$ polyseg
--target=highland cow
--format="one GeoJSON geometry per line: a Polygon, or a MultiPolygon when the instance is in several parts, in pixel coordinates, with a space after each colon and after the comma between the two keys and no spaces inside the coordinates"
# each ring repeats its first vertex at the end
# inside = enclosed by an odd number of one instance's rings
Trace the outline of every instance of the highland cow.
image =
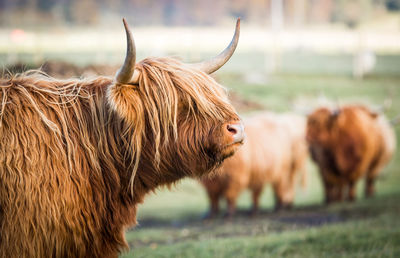
{"type": "Polygon", "coordinates": [[[272,184],[275,197],[275,209],[287,208],[291,206],[294,199],[294,194],[296,178],[301,175],[304,183],[306,174],[305,166],[308,155],[308,150],[305,139],[305,127],[306,123],[305,118],[296,115],[288,114],[275,114],[265,112],[254,116],[244,121],[245,127],[246,139],[243,145],[234,156],[224,161],[223,165],[218,169],[218,173],[205,177],[201,181],[205,187],[210,201],[210,209],[206,217],[212,217],[218,214],[220,198],[225,198],[227,202],[227,211],[226,215],[230,217],[235,214],[236,206],[236,201],[241,192],[247,188],[252,192],[253,205],[252,213],[256,214],[259,208],[259,199],[265,185],[268,183],[272,184]]]}
{"type": "Polygon", "coordinates": [[[218,167],[224,159],[232,155],[244,139],[241,122],[233,107],[229,104],[225,90],[208,75],[217,70],[232,56],[238,42],[240,24],[238,20],[234,37],[228,48],[215,58],[202,63],[188,65],[170,58],[148,58],[136,64],[135,59],[136,52],[131,33],[124,19],[127,41],[127,54],[123,65],[114,78],[101,77],[83,80],[57,80],[35,71],[0,79],[0,139],[0,252],[2,257],[116,257],[127,244],[124,238],[124,229],[136,223],[136,209],[147,193],[162,185],[168,185],[184,177],[200,177],[218,167]]]}
{"type": "Polygon", "coordinates": [[[347,191],[347,200],[353,201],[355,198],[355,184],[362,177],[366,176],[366,184],[365,195],[368,197],[374,195],[374,183],[378,175],[390,160],[395,150],[395,145],[396,141],[394,132],[389,123],[384,116],[376,113],[363,106],[353,106],[349,105],[334,110],[323,107],[317,109],[308,116],[307,127],[307,140],[310,146],[311,155],[313,159],[318,165],[325,190],[325,202],[329,203],[343,200],[347,191]]]}

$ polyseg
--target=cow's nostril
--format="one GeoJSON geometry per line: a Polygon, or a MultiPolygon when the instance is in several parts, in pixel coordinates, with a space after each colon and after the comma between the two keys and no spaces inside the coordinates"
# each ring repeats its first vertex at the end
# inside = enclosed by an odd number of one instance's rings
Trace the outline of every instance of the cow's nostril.
{"type": "Polygon", "coordinates": [[[232,125],[227,125],[227,129],[230,133],[235,134],[237,134],[237,129],[231,126],[232,125]]]}
{"type": "Polygon", "coordinates": [[[227,124],[226,129],[229,135],[232,137],[233,143],[239,143],[243,142],[244,138],[244,128],[242,123],[229,123],[231,124],[227,124]]]}

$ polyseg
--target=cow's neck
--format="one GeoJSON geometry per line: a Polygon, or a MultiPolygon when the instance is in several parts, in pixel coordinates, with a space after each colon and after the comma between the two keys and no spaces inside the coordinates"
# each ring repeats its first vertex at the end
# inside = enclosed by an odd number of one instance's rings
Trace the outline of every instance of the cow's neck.
{"type": "MultiPolygon", "coordinates": [[[[132,173],[134,173],[134,168],[135,160],[128,159],[126,160],[122,160],[114,159],[115,166],[120,167],[119,175],[121,183],[121,190],[124,194],[126,193],[132,200],[133,204],[142,203],[146,194],[153,191],[158,187],[172,184],[183,178],[185,174],[173,168],[167,168],[160,164],[160,167],[155,168],[154,156],[154,152],[150,151],[152,143],[146,145],[145,142],[140,158],[139,166],[134,176],[133,187],[130,184],[132,173]]],[[[131,148],[132,146],[125,145],[131,141],[121,141],[120,136],[117,132],[113,132],[114,137],[116,138],[111,140],[121,143],[122,149],[131,148]]],[[[119,131],[118,130],[124,127],[124,121],[120,121],[121,125],[112,128],[111,130],[119,131]]],[[[115,154],[114,157],[120,156],[120,154],[115,154]]],[[[127,153],[126,151],[122,151],[127,153]]],[[[122,150],[115,150],[120,151],[122,150]]]]}
{"type": "Polygon", "coordinates": [[[164,186],[168,186],[178,181],[183,178],[183,175],[179,175],[179,172],[173,173],[168,173],[167,171],[168,177],[162,176],[166,174],[165,173],[153,170],[154,169],[150,169],[146,168],[139,168],[135,177],[134,182],[134,194],[133,198],[135,203],[142,203],[146,194],[155,190],[159,187],[164,186]]]}

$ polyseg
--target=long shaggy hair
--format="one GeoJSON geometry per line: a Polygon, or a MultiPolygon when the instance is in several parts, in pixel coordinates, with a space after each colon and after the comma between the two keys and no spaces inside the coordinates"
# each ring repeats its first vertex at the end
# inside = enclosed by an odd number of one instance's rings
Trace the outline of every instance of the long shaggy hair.
{"type": "Polygon", "coordinates": [[[0,179],[0,252],[6,257],[99,257],[116,256],[122,247],[127,247],[123,230],[136,222],[136,205],[142,201],[145,194],[160,185],[172,183],[185,176],[200,176],[210,171],[235,152],[234,146],[227,145],[222,130],[224,123],[238,119],[233,107],[228,103],[225,90],[210,77],[203,72],[191,70],[178,61],[167,58],[157,59],[149,57],[136,65],[141,74],[139,85],[119,84],[106,77],[81,80],[56,80],[38,72],[29,72],[0,80],[0,179]]]}
{"type": "Polygon", "coordinates": [[[325,188],[326,202],[338,201],[343,199],[344,192],[348,189],[348,200],[354,200],[355,196],[355,182],[365,175],[367,180],[366,195],[368,196],[372,195],[374,191],[373,186],[375,179],[392,157],[395,147],[395,134],[389,123],[383,116],[370,111],[367,107],[358,105],[349,105],[336,110],[332,110],[324,107],[316,109],[308,118],[307,129],[307,139],[310,145],[311,154],[314,161],[318,164],[325,188]]]}

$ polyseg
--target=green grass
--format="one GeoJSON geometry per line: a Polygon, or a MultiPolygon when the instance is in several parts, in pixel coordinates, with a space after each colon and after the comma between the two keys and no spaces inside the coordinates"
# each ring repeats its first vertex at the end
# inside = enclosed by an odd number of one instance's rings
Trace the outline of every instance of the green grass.
{"type": "Polygon", "coordinates": [[[262,235],[256,236],[239,236],[224,238],[222,237],[218,238],[211,237],[186,240],[175,244],[166,244],[162,245],[152,244],[148,246],[135,248],[135,257],[339,257],[398,257],[400,254],[400,223],[397,218],[399,210],[397,206],[397,209],[378,216],[372,219],[354,220],[337,224],[301,229],[287,229],[282,232],[268,232],[262,235]]]}
{"type": "MultiPolygon", "coordinates": [[[[222,217],[210,222],[202,222],[201,217],[207,209],[208,203],[204,190],[195,180],[189,179],[184,180],[171,189],[162,189],[147,197],[144,204],[140,206],[138,216],[139,226],[125,234],[132,251],[122,254],[123,257],[312,257],[400,257],[400,221],[397,217],[400,213],[400,153],[398,152],[377,182],[377,196],[371,199],[366,199],[362,196],[364,181],[358,184],[358,202],[338,204],[328,207],[322,206],[323,192],[316,166],[310,162],[308,167],[309,177],[307,188],[297,190],[294,210],[276,214],[272,212],[273,203],[272,192],[267,185],[261,200],[262,213],[254,218],[248,217],[246,212],[251,205],[249,192],[242,193],[238,203],[239,212],[237,217],[230,221],[225,221],[222,217]]],[[[360,102],[372,105],[382,105],[387,98],[392,98],[392,105],[386,112],[388,117],[393,117],[400,112],[400,77],[374,76],[361,80],[354,80],[347,76],[282,75],[271,77],[266,84],[250,84],[245,82],[245,76],[234,74],[221,74],[218,79],[232,90],[247,99],[258,102],[268,109],[279,111],[291,110],[293,103],[303,99],[305,103],[311,102],[322,95],[334,100],[338,99],[339,103],[360,102]]],[[[396,131],[399,136],[400,128],[396,127],[396,131]]]]}
{"type": "MultiPolygon", "coordinates": [[[[398,203],[400,194],[396,193],[389,196],[379,196],[371,200],[364,200],[354,204],[346,204],[336,205],[328,208],[316,207],[299,209],[295,211],[276,214],[266,213],[250,220],[244,216],[229,222],[224,222],[220,220],[208,223],[191,223],[181,227],[167,227],[154,229],[138,230],[127,235],[127,239],[133,245],[135,257],[233,257],[266,257],[390,257],[397,257],[400,253],[400,223],[398,219],[400,208],[398,203]],[[301,218],[328,219],[324,225],[320,226],[303,224],[301,218]]],[[[130,257],[131,254],[126,254],[122,257],[130,257]]]]}

